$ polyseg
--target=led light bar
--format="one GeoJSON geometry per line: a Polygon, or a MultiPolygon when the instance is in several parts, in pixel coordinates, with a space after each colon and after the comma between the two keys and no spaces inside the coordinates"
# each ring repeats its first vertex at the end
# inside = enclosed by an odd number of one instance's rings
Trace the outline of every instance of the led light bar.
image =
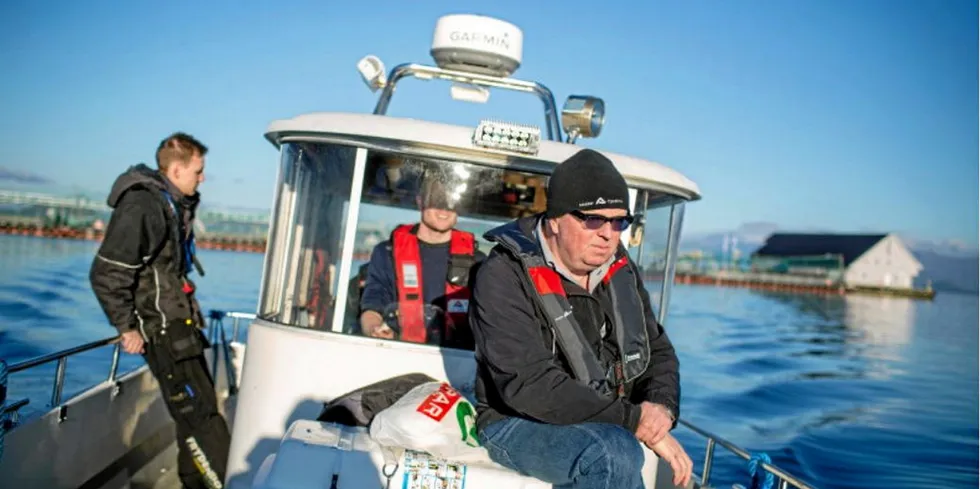
{"type": "Polygon", "coordinates": [[[518,152],[528,154],[537,154],[541,137],[539,128],[534,126],[517,124],[491,120],[482,120],[473,134],[473,143],[477,146],[493,149],[518,152]]]}

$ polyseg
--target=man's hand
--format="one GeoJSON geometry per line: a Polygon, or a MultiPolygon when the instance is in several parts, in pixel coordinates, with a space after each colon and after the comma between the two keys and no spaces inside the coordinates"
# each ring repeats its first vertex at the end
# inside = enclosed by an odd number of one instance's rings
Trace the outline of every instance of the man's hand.
{"type": "Polygon", "coordinates": [[[657,443],[653,444],[646,443],[648,447],[661,458],[668,462],[674,474],[673,483],[677,486],[686,487],[691,478],[693,466],[692,461],[683,448],[672,435],[668,434],[657,443]]]}
{"type": "Polygon", "coordinates": [[[637,427],[636,436],[639,440],[650,446],[660,442],[668,433],[673,423],[668,411],[664,406],[645,401],[640,404],[641,412],[639,423],[637,427]]]}
{"type": "Polygon", "coordinates": [[[390,339],[394,339],[394,333],[386,324],[382,323],[369,335],[376,338],[390,339]]]}
{"type": "Polygon", "coordinates": [[[374,311],[365,311],[361,316],[361,328],[364,335],[377,338],[390,339],[394,339],[394,332],[385,325],[381,315],[374,311]]]}
{"type": "Polygon", "coordinates": [[[135,330],[133,330],[122,333],[120,342],[122,346],[123,351],[130,354],[134,354],[143,353],[144,349],[144,341],[140,332],[135,330]]]}

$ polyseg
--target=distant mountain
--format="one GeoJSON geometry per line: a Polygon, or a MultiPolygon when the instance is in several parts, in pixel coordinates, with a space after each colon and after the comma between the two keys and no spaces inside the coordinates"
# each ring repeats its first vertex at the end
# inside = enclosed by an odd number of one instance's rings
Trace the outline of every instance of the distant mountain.
{"type": "Polygon", "coordinates": [[[21,184],[49,184],[54,182],[46,177],[26,171],[12,169],[0,166],[0,182],[11,182],[21,184]]]}
{"type": "Polygon", "coordinates": [[[929,250],[920,249],[912,251],[922,264],[924,269],[916,280],[916,286],[925,286],[930,280],[934,290],[941,291],[975,293],[980,292],[980,278],[978,278],[978,269],[980,269],[980,260],[975,251],[973,256],[948,256],[929,250]]]}
{"type": "Polygon", "coordinates": [[[973,258],[977,256],[978,252],[977,247],[969,245],[959,240],[945,240],[935,241],[918,239],[904,234],[899,234],[901,238],[912,251],[931,253],[938,255],[950,257],[973,258]]]}
{"type": "Polygon", "coordinates": [[[59,197],[83,197],[89,200],[100,202],[106,199],[108,190],[98,191],[74,185],[64,185],[42,176],[29,173],[13,171],[0,167],[0,190],[42,194],[59,197]]]}
{"type": "Polygon", "coordinates": [[[691,250],[700,250],[711,253],[720,253],[724,248],[726,239],[735,238],[735,245],[742,253],[747,255],[759,248],[771,234],[778,230],[778,225],[767,222],[751,222],[740,225],[737,229],[730,231],[715,232],[696,234],[688,233],[682,234],[680,246],[682,251],[691,250]]]}

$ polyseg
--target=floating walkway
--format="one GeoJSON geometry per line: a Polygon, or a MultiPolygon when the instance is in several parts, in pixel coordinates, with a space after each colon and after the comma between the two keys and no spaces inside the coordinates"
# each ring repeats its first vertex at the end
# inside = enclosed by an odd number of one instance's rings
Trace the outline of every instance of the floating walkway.
{"type": "MultiPolygon", "coordinates": [[[[6,222],[0,224],[0,235],[13,235],[37,237],[60,239],[78,240],[101,241],[104,232],[89,228],[84,229],[67,227],[39,226],[27,223],[14,223],[6,222]]],[[[199,237],[195,240],[196,248],[203,249],[245,252],[264,253],[266,246],[266,237],[222,235],[212,234],[199,237]]]]}
{"type": "Polygon", "coordinates": [[[930,287],[915,289],[858,286],[849,286],[840,281],[827,278],[783,273],[767,273],[730,270],[718,270],[709,272],[699,272],[679,271],[675,273],[674,283],[702,285],[709,285],[814,294],[841,295],[850,293],[912,298],[930,300],[934,298],[936,292],[930,287]]]}

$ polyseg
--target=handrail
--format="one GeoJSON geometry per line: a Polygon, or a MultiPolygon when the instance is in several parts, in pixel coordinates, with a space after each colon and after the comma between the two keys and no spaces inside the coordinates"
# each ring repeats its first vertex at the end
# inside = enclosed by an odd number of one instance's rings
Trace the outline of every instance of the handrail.
{"type": "MultiPolygon", "coordinates": [[[[8,369],[8,373],[14,373],[52,362],[57,361],[56,373],[52,388],[52,392],[50,400],[51,407],[56,407],[61,404],[67,367],[67,359],[71,356],[115,343],[115,349],[108,379],[110,381],[114,380],[117,372],[120,347],[118,335],[99,340],[34,358],[10,365],[8,369]]],[[[63,420],[63,412],[59,419],[63,420]]]]}
{"type": "Polygon", "coordinates": [[[373,113],[377,115],[385,115],[389,105],[398,81],[407,76],[414,76],[420,79],[427,79],[436,78],[456,82],[507,89],[536,94],[544,105],[546,132],[549,140],[561,142],[561,130],[556,103],[553,94],[550,89],[540,83],[446,69],[411,63],[406,63],[394,67],[389,74],[373,113]]]}
{"type": "MultiPolygon", "coordinates": [[[[701,476],[701,486],[707,486],[710,479],[715,444],[719,445],[746,461],[753,461],[753,456],[746,450],[716,435],[698,427],[689,422],[679,418],[677,422],[707,439],[703,470],[701,476]]],[[[757,465],[764,470],[772,474],[779,479],[779,489],[785,489],[791,486],[798,489],[815,489],[814,487],[805,483],[777,466],[760,460],[757,465]]]]}
{"type": "Polygon", "coordinates": [[[16,413],[20,408],[29,404],[29,399],[21,399],[19,400],[2,406],[2,409],[0,409],[0,416],[2,416],[11,413],[16,413]]]}
{"type": "MultiPolygon", "coordinates": [[[[8,373],[12,374],[52,362],[57,362],[50,403],[52,408],[61,407],[68,358],[98,348],[110,345],[115,345],[107,379],[108,382],[114,382],[117,376],[121,349],[120,336],[116,335],[26,360],[8,366],[8,373]]],[[[239,329],[239,320],[244,319],[254,319],[256,314],[233,312],[211,311],[209,316],[212,320],[211,326],[215,325],[215,318],[218,327],[211,330],[212,336],[216,338],[219,329],[225,349],[225,362],[231,362],[228,353],[228,342],[225,340],[223,318],[228,317],[234,319],[234,331],[232,335],[232,342],[237,340],[239,329]]],[[[17,410],[28,402],[18,402],[13,404],[17,410]]],[[[64,409],[58,420],[64,421],[64,409]]],[[[216,354],[217,342],[213,342],[216,354]]],[[[229,371],[229,379],[233,379],[232,375],[229,371]]]]}
{"type": "Polygon", "coordinates": [[[57,360],[80,353],[111,344],[119,339],[117,335],[63,350],[40,356],[17,363],[12,364],[8,366],[8,372],[14,373],[57,360]]]}

